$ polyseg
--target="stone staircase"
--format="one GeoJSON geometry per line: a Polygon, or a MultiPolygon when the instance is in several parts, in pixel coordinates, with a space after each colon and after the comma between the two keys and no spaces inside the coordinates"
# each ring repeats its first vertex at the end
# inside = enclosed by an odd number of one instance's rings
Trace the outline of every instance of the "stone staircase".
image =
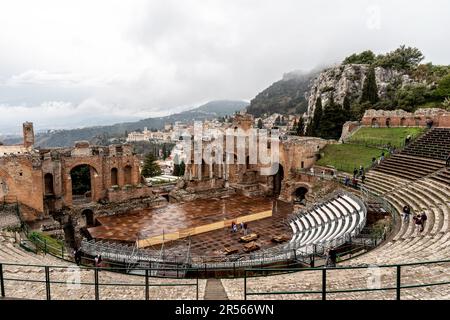
{"type": "Polygon", "coordinates": [[[418,157],[422,157],[440,160],[445,160],[450,153],[450,128],[433,128],[405,148],[401,154],[414,156],[418,157]]]}
{"type": "Polygon", "coordinates": [[[394,154],[390,157],[386,159],[379,165],[374,168],[373,171],[379,172],[398,177],[403,178],[407,180],[413,180],[418,179],[433,173],[441,169],[445,166],[445,161],[419,157],[400,153],[401,154],[394,154]]]}

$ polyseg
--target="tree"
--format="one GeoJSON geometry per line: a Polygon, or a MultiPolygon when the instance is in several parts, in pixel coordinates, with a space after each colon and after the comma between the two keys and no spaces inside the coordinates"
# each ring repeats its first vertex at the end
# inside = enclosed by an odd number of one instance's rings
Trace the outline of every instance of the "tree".
{"type": "Polygon", "coordinates": [[[412,47],[406,47],[405,45],[401,45],[399,48],[384,55],[377,56],[376,61],[376,65],[386,68],[391,68],[401,70],[410,70],[414,68],[424,59],[424,55],[422,53],[418,48],[412,47]]]}
{"type": "Polygon", "coordinates": [[[146,177],[152,177],[157,176],[161,174],[161,169],[157,163],[156,164],[156,159],[152,153],[148,153],[145,158],[144,163],[144,165],[142,171],[142,176],[146,177]]]}
{"type": "Polygon", "coordinates": [[[307,136],[317,136],[319,132],[320,125],[322,117],[322,111],[323,113],[322,106],[322,101],[320,96],[319,96],[316,101],[315,108],[312,120],[311,120],[309,125],[308,126],[307,136]]]}
{"type": "Polygon", "coordinates": [[[304,122],[303,117],[300,117],[296,127],[296,135],[299,136],[303,136],[304,134],[304,122]]]}
{"type": "Polygon", "coordinates": [[[338,139],[341,135],[342,131],[342,127],[346,120],[346,117],[342,109],[342,107],[334,102],[334,97],[332,96],[329,100],[326,106],[323,111],[323,115],[321,121],[320,127],[317,133],[317,135],[323,138],[328,139],[338,139]]]}
{"type": "Polygon", "coordinates": [[[348,120],[353,120],[353,116],[351,108],[351,103],[350,98],[348,94],[346,94],[344,98],[343,103],[342,110],[343,108],[344,117],[348,120]]]}
{"type": "Polygon", "coordinates": [[[370,102],[371,104],[375,104],[379,100],[378,95],[378,90],[376,82],[375,73],[374,67],[370,67],[368,71],[366,78],[363,85],[361,98],[359,103],[370,102]]]}
{"type": "Polygon", "coordinates": [[[415,110],[417,106],[419,106],[431,100],[431,92],[426,85],[418,84],[420,85],[408,85],[404,87],[397,91],[396,98],[398,107],[406,111],[410,111],[411,112],[415,110]]]}
{"type": "Polygon", "coordinates": [[[367,50],[357,54],[353,54],[349,56],[344,59],[343,64],[372,64],[375,60],[375,55],[371,50],[367,50]]]}
{"type": "Polygon", "coordinates": [[[434,90],[433,95],[438,98],[443,100],[448,97],[450,97],[450,75],[447,75],[447,76],[441,79],[438,84],[437,88],[434,90]]]}
{"type": "Polygon", "coordinates": [[[262,129],[263,127],[263,123],[261,118],[259,118],[257,123],[257,127],[258,129],[262,129]]]}

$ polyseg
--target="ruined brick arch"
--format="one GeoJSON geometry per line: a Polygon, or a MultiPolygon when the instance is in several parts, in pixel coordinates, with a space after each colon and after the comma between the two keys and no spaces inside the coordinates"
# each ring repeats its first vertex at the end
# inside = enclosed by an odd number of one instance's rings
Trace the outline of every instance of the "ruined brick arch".
{"type": "Polygon", "coordinates": [[[301,183],[296,183],[290,186],[290,187],[288,191],[289,198],[288,200],[296,202],[301,202],[305,200],[308,193],[310,193],[312,188],[310,184],[303,182],[299,182],[301,183]]]}
{"type": "Polygon", "coordinates": [[[377,127],[379,126],[378,119],[376,118],[372,118],[371,122],[371,126],[373,127],[377,127]]]}
{"type": "Polygon", "coordinates": [[[70,173],[74,168],[79,166],[86,165],[94,169],[94,173],[97,174],[102,174],[102,170],[98,170],[98,166],[96,162],[94,161],[88,161],[82,160],[84,161],[79,161],[75,162],[70,165],[66,167],[66,171],[70,176],[70,173]]]}
{"type": "Polygon", "coordinates": [[[74,202],[74,198],[72,190],[72,180],[71,173],[74,168],[81,166],[87,166],[91,169],[90,184],[90,196],[88,201],[97,201],[102,198],[104,186],[103,185],[103,172],[97,168],[101,168],[96,161],[90,161],[90,159],[77,159],[77,161],[71,162],[66,162],[64,180],[64,197],[66,205],[71,206],[74,202]]]}

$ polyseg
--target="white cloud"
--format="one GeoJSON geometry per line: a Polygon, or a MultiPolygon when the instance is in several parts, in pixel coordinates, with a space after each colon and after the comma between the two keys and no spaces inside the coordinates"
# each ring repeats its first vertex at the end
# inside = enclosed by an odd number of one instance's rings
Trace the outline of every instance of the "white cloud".
{"type": "MultiPolygon", "coordinates": [[[[50,121],[54,116],[43,107],[46,101],[64,101],[71,104],[64,107],[68,115],[71,108],[78,110],[84,101],[97,101],[100,106],[120,106],[120,111],[112,111],[115,116],[137,117],[145,115],[168,113],[212,99],[250,99],[286,72],[298,69],[308,70],[316,66],[339,61],[348,54],[369,48],[377,52],[391,50],[403,43],[421,48],[429,62],[449,65],[450,45],[441,39],[449,39],[450,22],[447,16],[450,9],[450,2],[443,0],[435,0],[432,4],[422,1],[352,0],[325,0],[302,2],[294,0],[274,1],[255,0],[237,1],[214,0],[210,1],[193,0],[179,1],[66,0],[1,0],[0,6],[0,103],[4,106],[25,106],[29,112],[20,113],[17,108],[8,119],[19,124],[27,114],[36,114],[42,123],[53,125],[81,126],[89,119],[107,117],[103,114],[92,115],[77,111],[68,118],[60,117],[61,121],[50,121]],[[46,114],[50,119],[46,120],[39,114],[46,114]]],[[[106,113],[98,106],[91,110],[106,113]]],[[[0,133],[3,129],[4,121],[0,120],[0,133]]]]}

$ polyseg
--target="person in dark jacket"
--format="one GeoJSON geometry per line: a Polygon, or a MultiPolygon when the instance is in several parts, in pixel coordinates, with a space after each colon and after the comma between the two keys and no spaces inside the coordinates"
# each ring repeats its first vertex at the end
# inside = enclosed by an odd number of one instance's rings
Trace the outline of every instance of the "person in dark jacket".
{"type": "Polygon", "coordinates": [[[424,230],[425,225],[427,218],[427,216],[425,212],[422,212],[422,214],[420,216],[421,227],[420,232],[423,232],[424,230]]]}

